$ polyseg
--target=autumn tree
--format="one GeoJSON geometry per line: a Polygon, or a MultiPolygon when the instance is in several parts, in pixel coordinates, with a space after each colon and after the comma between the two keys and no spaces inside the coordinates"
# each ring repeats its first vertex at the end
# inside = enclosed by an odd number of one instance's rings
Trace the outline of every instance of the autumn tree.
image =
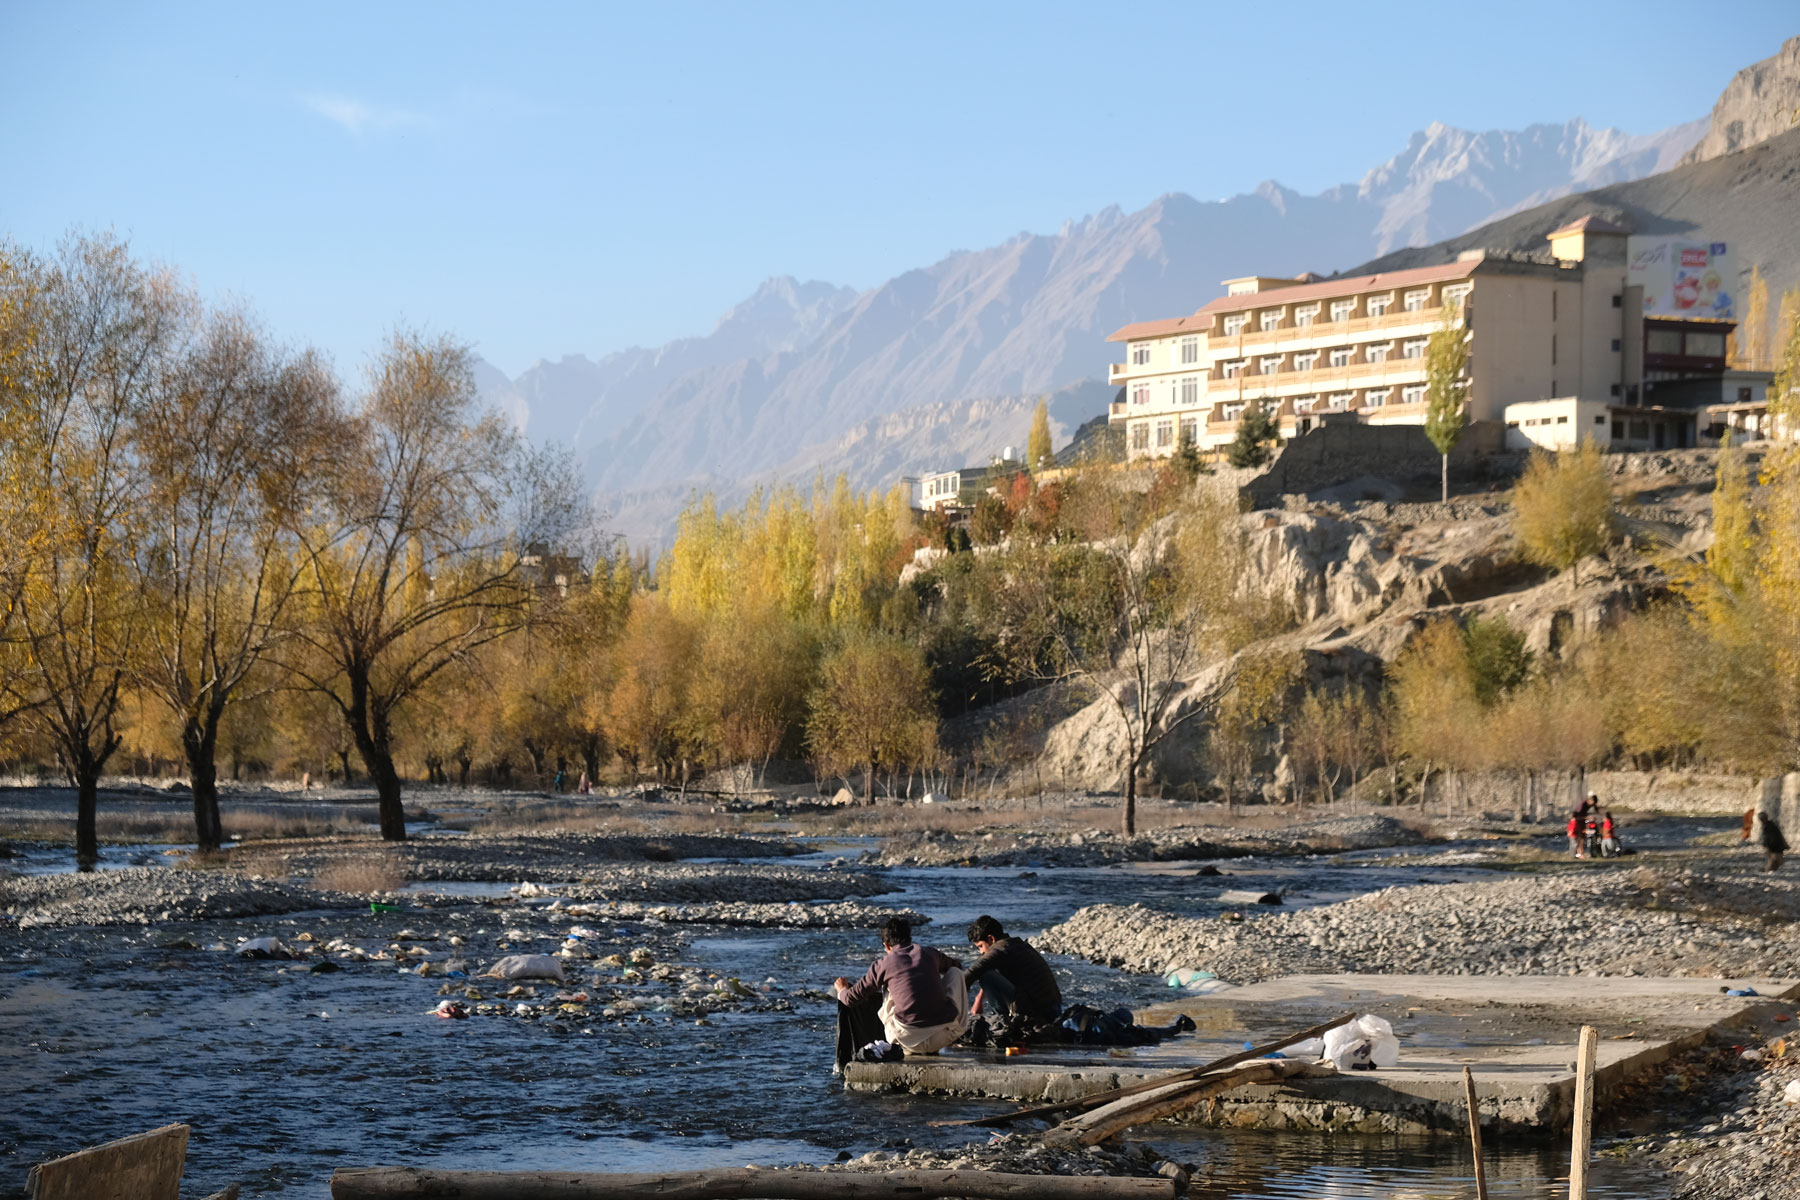
{"type": "Polygon", "coordinates": [[[621,637],[613,648],[606,687],[590,699],[607,740],[635,775],[648,766],[660,781],[685,780],[684,764],[690,760],[698,744],[689,695],[696,665],[697,623],[654,592],[635,597],[621,637]]]}
{"type": "Polygon", "coordinates": [[[1215,773],[1225,791],[1228,805],[1245,793],[1254,773],[1257,759],[1288,713],[1288,696],[1298,676],[1301,665],[1292,653],[1260,651],[1244,653],[1231,682],[1217,706],[1209,736],[1215,773]]]}
{"type": "Polygon", "coordinates": [[[1056,466],[1046,400],[1041,397],[1035,407],[1027,443],[1026,463],[1028,471],[1034,474],[1056,466]]]}
{"type": "Polygon", "coordinates": [[[1465,422],[1468,352],[1468,333],[1462,321],[1460,303],[1445,304],[1446,311],[1442,327],[1430,335],[1426,351],[1426,386],[1424,427],[1426,435],[1441,456],[1441,500],[1448,500],[1448,456],[1457,443],[1465,422]]]}
{"type": "MultiPolygon", "coordinates": [[[[149,618],[136,679],[168,708],[178,725],[192,791],[197,841],[202,850],[216,850],[221,842],[216,763],[222,723],[277,640],[304,571],[298,548],[289,533],[305,507],[322,499],[317,485],[346,442],[334,379],[313,356],[281,356],[243,313],[223,312],[206,319],[176,359],[161,402],[140,409],[133,429],[144,480],[144,526],[136,549],[137,575],[149,618]]],[[[265,672],[264,688],[278,682],[265,672]]]]}
{"type": "Polygon", "coordinates": [[[811,698],[807,731],[810,747],[829,771],[862,770],[864,801],[873,802],[875,772],[882,768],[891,775],[901,768],[926,766],[937,751],[937,713],[924,656],[914,644],[881,633],[850,635],[821,664],[818,684],[811,698]]]}
{"type": "Polygon", "coordinates": [[[1772,358],[1769,341],[1769,292],[1766,278],[1762,275],[1759,264],[1754,264],[1746,287],[1743,317],[1733,335],[1738,353],[1733,359],[1733,365],[1751,370],[1766,370],[1772,358]]]}
{"type": "Polygon", "coordinates": [[[73,237],[43,260],[9,246],[0,248],[0,342],[6,359],[0,372],[0,519],[9,540],[1,570],[9,604],[0,680],[0,716],[19,720],[26,733],[51,746],[77,790],[77,859],[88,866],[98,858],[96,815],[98,778],[122,741],[118,721],[122,696],[141,653],[146,611],[133,582],[132,560],[143,526],[140,466],[132,454],[131,428],[140,414],[165,400],[170,361],[190,302],[167,275],[141,270],[120,241],[73,237]]]}
{"type": "Polygon", "coordinates": [[[329,699],[343,719],[378,793],[383,838],[404,840],[404,819],[393,735],[400,708],[445,672],[467,665],[474,651],[521,628],[529,615],[531,592],[521,566],[528,545],[566,545],[585,525],[576,476],[566,459],[527,453],[509,424],[498,413],[476,411],[471,351],[450,339],[397,332],[371,368],[369,387],[355,416],[355,439],[330,476],[331,497],[322,520],[308,512],[294,526],[306,573],[294,649],[282,652],[285,667],[329,699]]]}
{"type": "Polygon", "coordinates": [[[1593,442],[1585,439],[1578,448],[1555,455],[1535,450],[1513,493],[1513,525],[1527,561],[1559,571],[1575,567],[1584,557],[1602,552],[1612,541],[1613,524],[1610,475],[1602,453],[1593,442]]]}
{"type": "Polygon", "coordinates": [[[1205,696],[1189,692],[1199,669],[1240,645],[1245,621],[1265,610],[1262,602],[1239,591],[1248,556],[1233,497],[1210,494],[1189,498],[1177,511],[1145,527],[1144,498],[1111,472],[1085,473],[1064,505],[1072,528],[1080,531],[1082,543],[1019,547],[992,579],[992,603],[1001,611],[994,660],[1016,679],[1079,681],[1096,694],[1119,724],[1124,831],[1135,834],[1137,782],[1149,757],[1166,739],[1194,720],[1210,715],[1231,682],[1227,677],[1205,696]]]}

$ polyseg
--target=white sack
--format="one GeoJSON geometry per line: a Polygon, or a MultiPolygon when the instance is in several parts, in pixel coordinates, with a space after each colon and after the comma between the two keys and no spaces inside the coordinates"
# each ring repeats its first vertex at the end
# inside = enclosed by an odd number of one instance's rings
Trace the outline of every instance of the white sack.
{"type": "Polygon", "coordinates": [[[533,978],[550,979],[560,982],[565,980],[563,963],[557,958],[549,955],[513,955],[502,958],[492,965],[481,977],[505,980],[529,979],[533,978]]]}
{"type": "Polygon", "coordinates": [[[1394,1066],[1398,1059],[1399,1046],[1390,1023],[1382,1017],[1366,1014],[1355,1020],[1326,1032],[1323,1041],[1323,1053],[1341,1072],[1357,1066],[1385,1068],[1394,1066]]]}

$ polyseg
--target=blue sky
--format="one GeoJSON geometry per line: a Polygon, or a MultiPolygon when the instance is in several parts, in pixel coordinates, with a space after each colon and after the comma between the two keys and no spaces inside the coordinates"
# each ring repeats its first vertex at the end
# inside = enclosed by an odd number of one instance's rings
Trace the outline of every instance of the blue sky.
{"type": "Polygon", "coordinates": [[[206,294],[247,299],[283,337],[320,345],[349,371],[395,321],[456,333],[510,374],[543,357],[607,351],[702,332],[768,275],[787,274],[866,287],[915,266],[1117,204],[1131,210],[1170,190],[1216,199],[1273,178],[1306,192],[1357,178],[1433,119],[1479,130],[1582,117],[1640,134],[1704,115],[1731,75],[1800,30],[1790,0],[1697,7],[1690,3],[1328,4],[597,4],[114,4],[1,1],[0,234],[45,247],[70,227],[117,230],[143,255],[181,267],[206,294]],[[1591,50],[1565,61],[1547,47],[1572,36],[1591,50]]]}

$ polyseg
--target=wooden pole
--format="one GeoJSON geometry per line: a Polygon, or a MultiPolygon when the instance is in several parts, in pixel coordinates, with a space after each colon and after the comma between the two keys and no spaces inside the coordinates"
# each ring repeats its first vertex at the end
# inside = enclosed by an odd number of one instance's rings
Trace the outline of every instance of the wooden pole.
{"type": "Polygon", "coordinates": [[[1242,1065],[1199,1080],[1173,1084],[1145,1095],[1127,1097],[1064,1122],[1044,1135],[1045,1144],[1055,1147],[1094,1146],[1131,1127],[1185,1111],[1218,1094],[1251,1084],[1335,1074],[1333,1066],[1294,1060],[1265,1060],[1242,1065]]]}
{"type": "Polygon", "coordinates": [[[402,1167],[342,1168],[332,1174],[332,1200],[429,1200],[454,1197],[458,1200],[787,1200],[935,1200],[946,1197],[968,1197],[974,1200],[1175,1200],[1175,1180],[1167,1178],[1027,1175],[977,1171],[914,1170],[880,1173],[742,1168],[681,1172],[623,1174],[547,1172],[442,1171],[402,1167]]]}
{"type": "Polygon", "coordinates": [[[1587,1192],[1587,1171],[1591,1148],[1591,1128],[1594,1104],[1593,1085],[1597,1039],[1596,1027],[1582,1025],[1579,1040],[1573,1122],[1572,1153],[1569,1200],[1585,1200],[1587,1192]]]}
{"type": "Polygon", "coordinates": [[[1468,1114],[1468,1120],[1472,1147],[1477,1200],[1488,1200],[1480,1120],[1479,1104],[1471,1069],[1466,1064],[1462,1071],[1468,1114]]]}
{"type": "Polygon", "coordinates": [[[1096,1108],[1122,1098],[1174,1084],[1198,1079],[1202,1076],[1268,1055],[1314,1037],[1321,1037],[1332,1029],[1356,1019],[1356,1013],[1350,1013],[1271,1043],[1225,1056],[1197,1067],[1069,1101],[1027,1108],[1008,1113],[970,1120],[929,1122],[932,1126],[943,1127],[973,1126],[980,1127],[1003,1125],[1022,1118],[1046,1117],[1078,1109],[1096,1108]]]}

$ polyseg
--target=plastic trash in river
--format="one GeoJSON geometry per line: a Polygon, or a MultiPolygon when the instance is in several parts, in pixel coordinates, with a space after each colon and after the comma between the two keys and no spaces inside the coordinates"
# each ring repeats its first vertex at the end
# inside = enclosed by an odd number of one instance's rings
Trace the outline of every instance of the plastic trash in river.
{"type": "Polygon", "coordinates": [[[1721,991],[1728,996],[1735,997],[1756,997],[1760,995],[1754,988],[1748,987],[1741,988],[1721,988],[1721,991]]]}
{"type": "Polygon", "coordinates": [[[402,911],[400,906],[380,903],[376,902],[370,902],[370,908],[371,914],[390,913],[402,911]]]}
{"type": "Polygon", "coordinates": [[[565,975],[562,961],[551,955],[509,955],[497,961],[484,972],[481,977],[508,980],[535,978],[552,979],[559,982],[564,981],[565,975]]]}
{"type": "Polygon", "coordinates": [[[469,1013],[465,1005],[458,1001],[452,1000],[443,1000],[432,1011],[433,1015],[443,1019],[468,1019],[469,1013]]]}
{"type": "Polygon", "coordinates": [[[1322,1047],[1324,1057],[1330,1058],[1337,1070],[1371,1070],[1383,1067],[1392,1067],[1398,1060],[1399,1046],[1390,1023],[1382,1017],[1367,1014],[1329,1031],[1324,1036],[1322,1047]]]}
{"type": "Polygon", "coordinates": [[[237,947],[237,956],[254,959],[290,959],[296,957],[284,944],[274,937],[260,937],[247,940],[237,947]]]}

